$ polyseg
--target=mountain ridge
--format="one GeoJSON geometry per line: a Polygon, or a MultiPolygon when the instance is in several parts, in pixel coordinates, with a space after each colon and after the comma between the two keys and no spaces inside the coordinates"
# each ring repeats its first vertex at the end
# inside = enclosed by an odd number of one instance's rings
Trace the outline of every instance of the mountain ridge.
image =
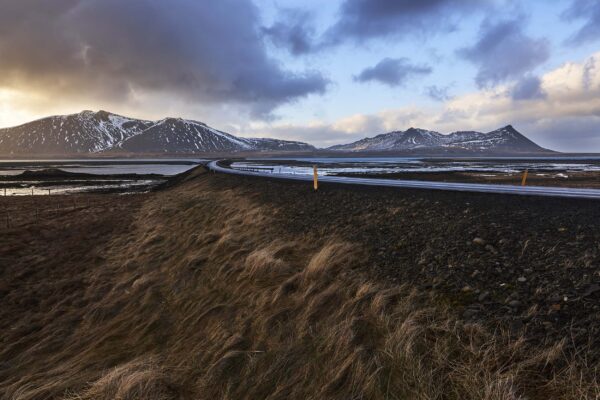
{"type": "Polygon", "coordinates": [[[266,138],[241,138],[213,128],[202,122],[173,117],[169,117],[154,121],[131,118],[101,110],[97,112],[86,110],[79,113],[46,117],[13,127],[0,129],[0,154],[11,155],[97,154],[110,152],[123,153],[213,153],[253,151],[261,152],[268,151],[315,151],[315,147],[303,142],[266,138]]]}
{"type": "Polygon", "coordinates": [[[537,145],[510,125],[485,133],[474,131],[458,131],[448,134],[412,127],[404,131],[399,130],[364,138],[351,143],[335,145],[324,149],[318,149],[308,143],[270,138],[251,138],[239,137],[211,127],[201,121],[172,117],[168,117],[155,121],[131,118],[101,110],[96,112],[85,110],[76,114],[50,116],[13,127],[0,129],[0,155],[18,156],[23,155],[40,156],[49,155],[138,154],[213,154],[265,152],[331,152],[340,154],[365,153],[457,154],[461,153],[476,154],[513,154],[552,152],[537,145]]]}
{"type": "Polygon", "coordinates": [[[449,134],[444,134],[434,131],[411,127],[405,131],[393,131],[362,139],[346,144],[331,146],[326,150],[345,152],[358,152],[413,151],[418,150],[429,151],[433,150],[460,151],[477,153],[486,152],[525,153],[552,152],[535,143],[516,130],[511,124],[486,133],[475,131],[456,131],[449,134]]]}

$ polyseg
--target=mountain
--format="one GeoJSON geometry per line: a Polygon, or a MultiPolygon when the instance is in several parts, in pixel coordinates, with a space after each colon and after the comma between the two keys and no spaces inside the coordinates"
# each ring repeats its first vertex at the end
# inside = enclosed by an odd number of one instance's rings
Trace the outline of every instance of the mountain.
{"type": "Polygon", "coordinates": [[[44,118],[12,128],[0,129],[0,154],[62,154],[95,153],[112,147],[118,143],[140,133],[153,124],[147,121],[132,119],[102,111],[96,112],[84,111],[77,114],[44,118]]]}
{"type": "Polygon", "coordinates": [[[131,137],[118,144],[116,148],[135,153],[157,153],[161,152],[172,153],[223,152],[256,151],[313,151],[314,147],[305,143],[273,139],[251,138],[240,138],[212,128],[200,122],[178,118],[168,118],[158,122],[139,134],[131,137]]]}
{"type": "Polygon", "coordinates": [[[256,150],[243,140],[212,128],[203,123],[175,118],[167,118],[157,122],[139,134],[128,138],[120,143],[115,147],[133,153],[157,153],[161,152],[170,153],[219,152],[233,152],[245,150],[256,150]]]}
{"type": "Polygon", "coordinates": [[[389,151],[428,152],[442,152],[497,153],[527,153],[550,152],[527,138],[510,125],[487,133],[472,131],[459,131],[446,135],[436,132],[422,129],[410,128],[405,131],[395,131],[360,140],[349,144],[331,146],[329,150],[339,151],[360,152],[378,151],[383,152],[389,151]]]}
{"type": "MultiPolygon", "coordinates": [[[[95,153],[170,154],[232,153],[243,152],[283,152],[289,151],[302,152],[313,151],[317,149],[307,143],[266,138],[241,138],[213,128],[201,122],[177,118],[167,118],[157,121],[134,119],[103,111],[84,111],[77,114],[48,117],[15,127],[0,129],[0,155],[12,156],[17,155],[37,156],[91,154],[95,153]]],[[[463,153],[500,154],[549,152],[528,139],[511,126],[507,126],[491,132],[459,131],[447,135],[423,129],[411,128],[405,131],[395,131],[360,140],[353,143],[333,146],[326,150],[341,152],[393,152],[451,154],[463,153]]]]}
{"type": "Polygon", "coordinates": [[[239,138],[230,134],[214,129],[203,123],[179,118],[168,118],[158,121],[148,121],[129,118],[103,111],[84,111],[77,114],[49,117],[11,128],[0,129],[0,154],[9,155],[65,155],[110,152],[149,153],[226,153],[246,151],[313,151],[314,147],[306,143],[274,139],[250,138],[239,138]]]}

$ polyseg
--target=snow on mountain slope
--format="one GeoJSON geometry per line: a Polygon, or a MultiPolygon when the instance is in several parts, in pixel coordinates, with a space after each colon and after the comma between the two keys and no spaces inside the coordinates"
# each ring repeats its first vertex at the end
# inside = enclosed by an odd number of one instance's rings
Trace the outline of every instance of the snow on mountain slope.
{"type": "Polygon", "coordinates": [[[243,140],[229,134],[211,128],[204,123],[176,118],[167,118],[152,125],[140,134],[125,140],[116,146],[128,152],[153,153],[184,153],[207,152],[252,150],[251,146],[243,140]]]}
{"type": "MultiPolygon", "coordinates": [[[[148,121],[129,118],[104,111],[84,111],[77,114],[49,117],[11,128],[0,129],[0,155],[29,155],[33,156],[82,154],[112,151],[134,153],[165,153],[176,154],[251,152],[314,151],[314,147],[306,143],[267,138],[241,138],[215,129],[201,122],[176,118],[168,118],[158,121],[148,121]]],[[[509,126],[490,132],[460,131],[445,135],[432,131],[414,128],[403,131],[395,131],[360,140],[349,144],[333,146],[328,150],[357,152],[362,151],[388,151],[431,152],[519,153],[548,152],[509,126]]]]}
{"type": "Polygon", "coordinates": [[[510,125],[504,127],[488,133],[472,132],[455,132],[447,136],[447,141],[446,146],[460,148],[468,150],[488,150],[492,149],[496,150],[519,151],[538,151],[545,150],[527,138],[510,125]]]}
{"type": "Polygon", "coordinates": [[[212,128],[200,122],[175,118],[167,118],[150,127],[140,134],[132,137],[120,143],[117,147],[128,152],[157,153],[161,152],[170,153],[225,152],[254,151],[302,151],[313,150],[315,148],[305,143],[286,141],[275,139],[251,138],[253,139],[241,138],[212,128]]]}
{"type": "Polygon", "coordinates": [[[473,131],[460,131],[445,135],[432,131],[421,129],[411,128],[405,131],[396,131],[378,135],[372,138],[366,138],[349,144],[332,146],[329,150],[344,151],[406,151],[418,149],[429,151],[446,151],[450,150],[457,151],[480,152],[510,152],[521,153],[547,151],[524,136],[510,125],[491,132],[485,133],[473,131]]]}
{"type": "Polygon", "coordinates": [[[290,141],[277,139],[267,138],[248,138],[250,139],[243,139],[248,143],[255,149],[259,151],[313,151],[317,149],[313,146],[304,142],[294,141],[290,141]]]}
{"type": "Polygon", "coordinates": [[[50,117],[31,122],[17,127],[0,129],[0,154],[11,155],[60,155],[94,153],[113,150],[135,153],[218,153],[248,151],[307,151],[314,150],[313,146],[300,142],[255,138],[249,139],[237,137],[210,127],[204,123],[178,118],[167,118],[156,122],[133,119],[102,111],[96,112],[84,111],[77,114],[50,117]]]}
{"type": "Polygon", "coordinates": [[[62,116],[54,116],[38,120],[12,128],[0,129],[0,154],[57,154],[90,153],[98,152],[111,147],[124,140],[141,132],[152,124],[148,121],[132,119],[102,111],[96,112],[84,111],[80,113],[62,116]]]}

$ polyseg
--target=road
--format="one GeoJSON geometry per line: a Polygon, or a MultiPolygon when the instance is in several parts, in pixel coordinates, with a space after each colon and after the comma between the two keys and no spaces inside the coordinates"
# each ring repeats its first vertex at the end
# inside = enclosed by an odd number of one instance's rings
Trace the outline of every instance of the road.
{"type": "MultiPolygon", "coordinates": [[[[520,195],[590,199],[600,199],[600,189],[567,188],[563,187],[517,186],[508,185],[486,184],[443,182],[408,180],[400,180],[330,176],[319,176],[319,183],[329,183],[389,187],[417,189],[455,191],[520,195]]],[[[223,167],[218,165],[218,161],[213,161],[206,164],[209,169],[216,172],[238,175],[262,177],[287,180],[307,181],[312,182],[313,178],[311,175],[295,175],[272,173],[265,173],[237,170],[223,167]]]]}

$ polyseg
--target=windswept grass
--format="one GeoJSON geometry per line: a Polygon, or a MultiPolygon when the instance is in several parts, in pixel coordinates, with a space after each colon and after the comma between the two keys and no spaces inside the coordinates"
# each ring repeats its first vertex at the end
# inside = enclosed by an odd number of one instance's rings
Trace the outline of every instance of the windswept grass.
{"type": "Polygon", "coordinates": [[[6,305],[0,335],[0,394],[7,399],[325,399],[590,399],[600,396],[592,367],[563,353],[563,342],[539,349],[506,332],[460,321],[453,310],[431,295],[407,286],[372,281],[360,270],[369,264],[368,250],[338,238],[293,234],[273,223],[271,215],[278,212],[256,202],[248,189],[222,191],[213,178],[199,173],[186,182],[155,195],[136,210],[132,221],[114,221],[128,226],[111,234],[107,243],[80,242],[88,250],[76,260],[55,262],[40,250],[43,263],[28,266],[26,261],[3,272],[11,288],[3,300],[6,305]],[[41,265],[54,271],[39,282],[34,272],[41,265]],[[41,293],[53,293],[42,299],[41,293]]]}

